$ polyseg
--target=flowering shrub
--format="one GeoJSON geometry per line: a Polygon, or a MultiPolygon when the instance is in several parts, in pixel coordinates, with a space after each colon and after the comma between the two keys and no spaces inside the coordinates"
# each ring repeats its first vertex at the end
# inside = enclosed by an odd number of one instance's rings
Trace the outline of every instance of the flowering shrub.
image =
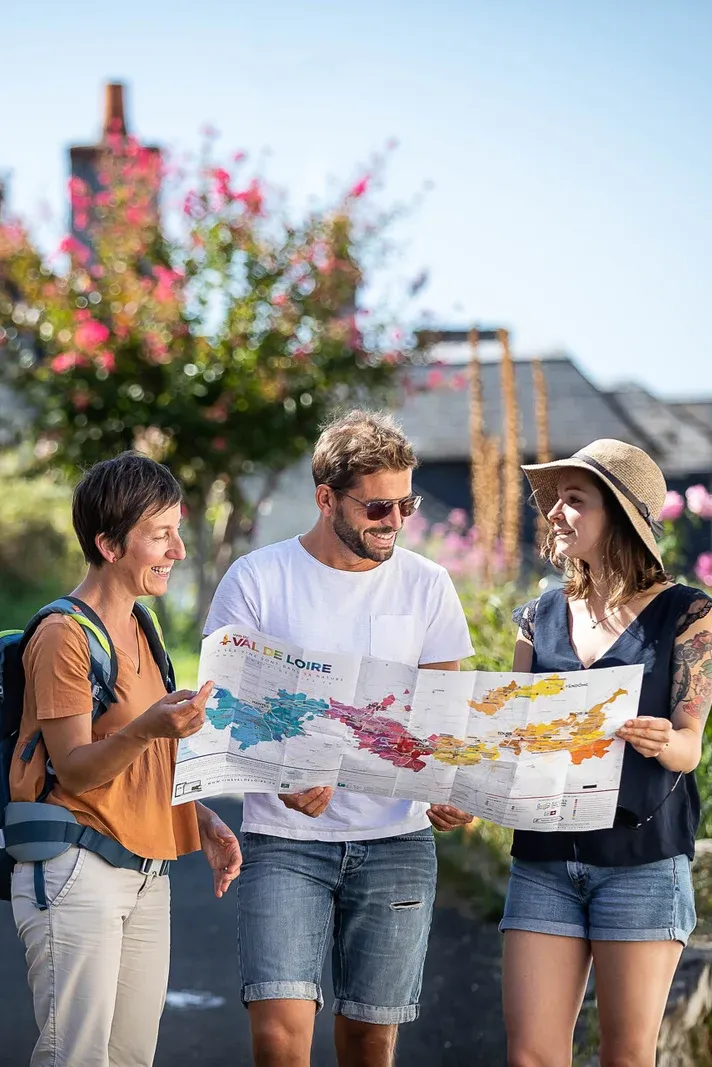
{"type": "Polygon", "coordinates": [[[453,578],[467,618],[475,655],[463,665],[470,669],[506,671],[511,669],[517,629],[511,618],[513,609],[528,599],[528,593],[514,582],[505,580],[506,570],[501,546],[497,545],[494,558],[490,560],[489,575],[485,572],[483,550],[476,527],[470,525],[468,513],[461,509],[453,509],[445,521],[431,525],[419,512],[405,522],[402,541],[404,546],[419,552],[444,566],[453,578]]]}
{"type": "MultiPolygon", "coordinates": [[[[457,584],[471,580],[482,581],[485,573],[484,549],[480,543],[479,533],[476,526],[470,525],[469,516],[463,509],[453,509],[446,520],[429,526],[426,519],[419,512],[410,518],[404,527],[403,539],[406,545],[433,559],[446,568],[457,584]]],[[[489,566],[490,573],[497,581],[504,576],[504,561],[501,546],[498,542],[494,555],[490,555],[489,566]]]]}
{"type": "MultiPolygon", "coordinates": [[[[670,568],[684,571],[684,533],[680,521],[685,520],[694,527],[699,527],[702,522],[712,519],[712,495],[705,486],[699,484],[688,487],[683,495],[675,491],[668,491],[660,517],[663,524],[664,533],[660,545],[663,557],[670,568]]],[[[705,586],[712,587],[712,551],[700,553],[693,567],[695,577],[705,586]]]]}
{"type": "Polygon", "coordinates": [[[366,174],[329,204],[295,221],[260,176],[248,173],[242,152],[221,166],[213,162],[209,145],[192,177],[162,163],[159,153],[112,132],[97,157],[95,175],[69,181],[74,228],[49,261],[41,257],[25,227],[14,221],[0,225],[0,371],[16,392],[30,400],[37,457],[71,472],[122,449],[136,446],[169,463],[184,484],[198,588],[198,614],[202,613],[217,578],[253,528],[261,497],[253,488],[256,474],[262,473],[267,494],[285,468],[306,452],[330,408],[385,394],[408,355],[408,338],[384,309],[365,306],[364,291],[384,252],[391,215],[375,214],[368,201],[377,173],[366,174]],[[158,207],[161,198],[180,202],[179,220],[170,238],[161,225],[158,207]]]}

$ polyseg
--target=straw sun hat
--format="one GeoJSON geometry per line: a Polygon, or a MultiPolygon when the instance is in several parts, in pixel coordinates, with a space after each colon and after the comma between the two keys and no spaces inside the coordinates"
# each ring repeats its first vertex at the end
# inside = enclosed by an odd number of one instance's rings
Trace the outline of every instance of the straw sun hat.
{"type": "Polygon", "coordinates": [[[522,466],[531,485],[538,508],[546,518],[558,499],[558,480],[563,469],[578,468],[586,471],[605,483],[617,499],[638,535],[662,568],[663,564],[656,540],[663,533],[659,520],[666,494],[666,481],[658,465],[641,448],[613,439],[600,439],[581,449],[568,459],[542,464],[522,466]]]}

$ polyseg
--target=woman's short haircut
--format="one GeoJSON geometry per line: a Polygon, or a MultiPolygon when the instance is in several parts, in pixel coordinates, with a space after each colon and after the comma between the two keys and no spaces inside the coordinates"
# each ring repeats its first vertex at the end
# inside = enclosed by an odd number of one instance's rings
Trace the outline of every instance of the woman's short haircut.
{"type": "Polygon", "coordinates": [[[129,532],[143,519],[180,503],[182,496],[180,485],[167,467],[137,452],[126,451],[111,459],[99,462],[86,471],[74,490],[72,511],[73,525],[87,563],[101,567],[105,561],[96,544],[97,535],[103,534],[123,553],[129,532]]]}
{"type": "Polygon", "coordinates": [[[315,446],[312,461],[312,472],[315,486],[324,485],[345,490],[354,486],[362,476],[383,470],[394,471],[413,470],[417,465],[417,458],[412,446],[391,414],[387,412],[356,410],[335,419],[325,426],[315,446]]]}

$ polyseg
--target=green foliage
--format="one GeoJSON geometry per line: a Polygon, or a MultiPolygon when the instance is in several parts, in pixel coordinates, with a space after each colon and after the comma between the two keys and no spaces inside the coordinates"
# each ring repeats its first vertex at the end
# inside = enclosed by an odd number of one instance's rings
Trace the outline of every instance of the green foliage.
{"type": "Polygon", "coordinates": [[[702,838],[712,838],[712,738],[709,725],[703,737],[702,754],[701,760],[696,772],[696,777],[701,799],[701,822],[698,836],[702,838]]]}
{"type": "Polygon", "coordinates": [[[474,582],[461,581],[456,584],[468,622],[475,655],[463,663],[463,669],[477,669],[491,671],[511,671],[517,628],[511,617],[514,608],[526,602],[529,596],[512,581],[493,588],[482,588],[474,582]]]}
{"type": "Polygon", "coordinates": [[[16,453],[8,453],[0,459],[0,628],[21,628],[32,614],[45,603],[72,588],[78,581],[83,569],[83,561],[71,524],[71,490],[66,480],[57,473],[28,477],[24,475],[20,456],[16,453]]]}

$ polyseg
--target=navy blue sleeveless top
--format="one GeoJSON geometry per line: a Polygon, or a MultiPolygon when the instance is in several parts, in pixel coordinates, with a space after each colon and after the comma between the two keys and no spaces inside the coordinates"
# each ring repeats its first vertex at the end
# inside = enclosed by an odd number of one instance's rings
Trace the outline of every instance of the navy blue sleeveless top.
{"type": "MultiPolygon", "coordinates": [[[[700,801],[694,773],[686,774],[666,799],[679,774],[664,769],[656,759],[644,757],[626,743],[618,805],[636,814],[641,823],[661,804],[653,818],[637,829],[616,825],[609,829],[575,833],[515,831],[512,852],[513,857],[531,861],[575,860],[598,866],[637,865],[685,854],[692,858],[700,814],[700,801]]],[[[638,664],[645,666],[638,714],[671,718],[672,659],[676,638],[712,608],[712,598],[698,589],[675,584],[659,593],[601,657],[589,669],[638,664]]],[[[532,673],[574,671],[584,669],[571,644],[566,597],[562,588],[549,591],[515,612],[513,616],[533,645],[532,673]]]]}

